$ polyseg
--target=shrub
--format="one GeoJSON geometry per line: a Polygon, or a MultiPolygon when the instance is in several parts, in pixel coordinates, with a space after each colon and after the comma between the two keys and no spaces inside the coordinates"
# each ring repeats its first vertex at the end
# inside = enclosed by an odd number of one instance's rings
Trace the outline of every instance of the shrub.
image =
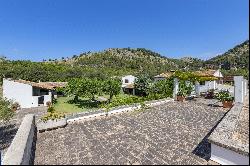
{"type": "Polygon", "coordinates": [[[49,120],[54,120],[58,119],[65,118],[65,114],[64,113],[56,112],[49,112],[40,119],[44,122],[45,122],[49,120]]]}
{"type": "Polygon", "coordinates": [[[230,94],[228,90],[224,90],[220,91],[217,95],[216,93],[216,98],[220,101],[233,101],[234,99],[234,97],[230,95],[230,94]]]}
{"type": "Polygon", "coordinates": [[[55,111],[54,107],[49,107],[47,111],[49,113],[54,113],[55,111]]]}
{"type": "Polygon", "coordinates": [[[122,97],[118,96],[114,98],[111,103],[107,104],[103,104],[102,103],[101,108],[104,108],[109,107],[110,108],[119,106],[132,104],[135,103],[139,103],[147,100],[147,98],[146,97],[130,96],[122,97]]]}
{"type": "Polygon", "coordinates": [[[179,88],[179,89],[177,93],[177,96],[181,96],[186,97],[188,95],[190,95],[193,89],[193,87],[191,83],[190,82],[187,86],[187,83],[185,81],[181,80],[180,79],[179,88]]]}
{"type": "Polygon", "coordinates": [[[148,91],[150,87],[150,84],[152,84],[152,80],[150,79],[148,75],[142,75],[138,77],[135,81],[135,88],[137,92],[137,94],[138,92],[140,96],[146,96],[148,95],[148,91]]]}
{"type": "Polygon", "coordinates": [[[11,108],[11,102],[7,100],[0,98],[0,120],[3,120],[4,122],[8,121],[13,117],[14,113],[11,108]]]}

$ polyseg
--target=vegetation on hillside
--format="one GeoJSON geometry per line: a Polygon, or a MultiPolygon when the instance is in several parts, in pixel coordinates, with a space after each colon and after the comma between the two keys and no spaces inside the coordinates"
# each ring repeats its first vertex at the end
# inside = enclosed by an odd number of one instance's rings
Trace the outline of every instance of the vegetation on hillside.
{"type": "Polygon", "coordinates": [[[207,61],[206,62],[207,65],[211,65],[217,67],[221,66],[223,74],[226,76],[235,75],[242,75],[249,79],[249,40],[246,40],[246,41],[240,44],[229,50],[223,54],[217,56],[207,61]]]}
{"type": "Polygon", "coordinates": [[[115,48],[93,53],[89,52],[83,53],[79,55],[75,55],[71,58],[63,58],[60,60],[45,60],[42,62],[20,61],[12,61],[8,60],[4,57],[0,57],[0,76],[1,82],[3,77],[9,78],[30,80],[31,81],[68,81],[74,78],[95,78],[103,80],[115,76],[121,76],[131,74],[137,76],[148,74],[150,78],[161,73],[173,70],[180,70],[189,71],[198,70],[210,67],[217,69],[221,66],[223,70],[223,75],[243,75],[248,78],[249,68],[249,42],[248,40],[223,54],[206,61],[195,58],[186,57],[181,59],[173,59],[164,57],[157,53],[143,48],[131,49],[133,48],[115,48]]]}

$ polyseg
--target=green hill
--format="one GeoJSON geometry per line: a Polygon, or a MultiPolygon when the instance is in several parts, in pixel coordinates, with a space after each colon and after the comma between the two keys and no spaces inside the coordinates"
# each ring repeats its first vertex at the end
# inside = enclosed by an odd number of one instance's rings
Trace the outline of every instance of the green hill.
{"type": "Polygon", "coordinates": [[[223,54],[210,59],[211,60],[206,61],[206,64],[212,64],[216,66],[222,65],[222,68],[228,69],[232,68],[236,69],[241,68],[249,68],[249,40],[246,41],[240,44],[229,50],[223,54]]]}
{"type": "Polygon", "coordinates": [[[215,68],[219,68],[219,66],[221,66],[223,74],[227,76],[240,75],[242,75],[246,77],[247,78],[249,78],[249,40],[246,40],[246,41],[238,45],[224,53],[224,54],[216,56],[217,57],[212,58],[205,62],[207,64],[205,65],[214,66],[215,68]]]}
{"type": "Polygon", "coordinates": [[[198,70],[209,67],[218,68],[222,66],[224,75],[241,75],[248,76],[249,68],[249,42],[248,40],[223,54],[215,57],[207,61],[204,61],[196,58],[188,57],[177,59],[168,58],[157,53],[143,48],[138,48],[134,49],[130,48],[113,48],[98,52],[93,52],[82,53],[79,55],[75,55],[71,58],[63,58],[60,60],[45,60],[42,62],[20,61],[11,61],[4,58],[5,57],[0,58],[0,79],[3,77],[8,77],[16,79],[24,79],[34,81],[66,81],[72,78],[77,78],[84,77],[104,79],[113,76],[120,76],[130,74],[136,75],[147,74],[152,77],[160,73],[172,70],[198,70]]]}

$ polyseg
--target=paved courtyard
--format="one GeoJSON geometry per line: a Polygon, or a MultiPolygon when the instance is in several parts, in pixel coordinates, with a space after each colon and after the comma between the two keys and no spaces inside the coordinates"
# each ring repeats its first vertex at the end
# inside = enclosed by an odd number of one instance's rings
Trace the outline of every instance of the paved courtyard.
{"type": "Polygon", "coordinates": [[[210,131],[225,114],[227,110],[220,107],[211,107],[205,102],[188,101],[186,102],[172,102],[152,108],[143,112],[126,113],[70,124],[64,128],[45,132],[37,134],[37,138],[35,160],[34,164],[207,164],[207,160],[203,159],[209,156],[209,147],[205,138],[210,131]]]}

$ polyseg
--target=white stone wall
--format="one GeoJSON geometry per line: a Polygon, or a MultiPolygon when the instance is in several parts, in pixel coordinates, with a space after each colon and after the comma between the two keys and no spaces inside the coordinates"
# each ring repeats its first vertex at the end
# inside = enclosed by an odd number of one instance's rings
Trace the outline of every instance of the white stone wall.
{"type": "Polygon", "coordinates": [[[206,92],[210,89],[216,89],[217,88],[217,84],[216,81],[205,81],[205,85],[198,85],[198,84],[195,86],[199,86],[195,88],[200,88],[196,91],[202,92],[206,92]]]}
{"type": "Polygon", "coordinates": [[[211,157],[210,159],[222,165],[249,165],[249,157],[235,152],[231,150],[218,146],[214,144],[211,144],[211,157]]]}
{"type": "Polygon", "coordinates": [[[238,102],[243,103],[245,94],[244,91],[244,87],[245,83],[244,85],[244,80],[243,76],[234,76],[234,92],[235,102],[238,102]]]}
{"type": "Polygon", "coordinates": [[[9,99],[7,100],[12,100],[13,102],[17,102],[20,104],[21,108],[29,108],[33,106],[32,101],[33,103],[32,92],[32,86],[27,84],[20,83],[5,79],[3,79],[3,97],[9,99]]]}
{"type": "Polygon", "coordinates": [[[131,75],[127,75],[127,76],[122,77],[122,87],[128,86],[127,85],[135,82],[136,77],[131,75]],[[126,78],[128,81],[128,83],[125,83],[126,78]]]}
{"type": "Polygon", "coordinates": [[[44,95],[44,106],[46,106],[46,103],[49,102],[47,101],[52,102],[52,94],[53,93],[49,92],[49,95],[44,95]]]}
{"type": "Polygon", "coordinates": [[[32,96],[32,100],[31,107],[38,107],[38,98],[41,96],[32,96]]]}

